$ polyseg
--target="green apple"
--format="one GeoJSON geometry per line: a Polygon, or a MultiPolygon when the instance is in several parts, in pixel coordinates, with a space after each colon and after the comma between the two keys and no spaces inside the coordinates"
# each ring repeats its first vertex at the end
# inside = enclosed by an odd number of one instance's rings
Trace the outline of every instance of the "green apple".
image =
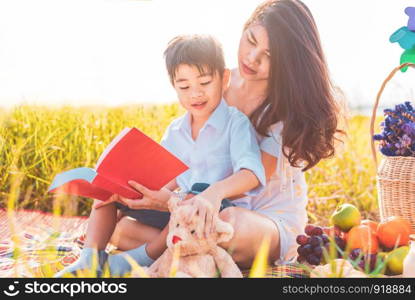
{"type": "Polygon", "coordinates": [[[348,204],[342,204],[335,210],[330,219],[330,221],[333,225],[337,226],[343,231],[348,231],[354,226],[356,226],[360,224],[361,220],[361,215],[359,211],[354,205],[348,204]]]}
{"type": "Polygon", "coordinates": [[[403,246],[398,248],[397,248],[388,253],[387,257],[386,258],[386,262],[388,273],[392,274],[393,275],[397,275],[402,274],[403,270],[403,262],[405,258],[409,251],[409,247],[407,246],[403,246]]]}

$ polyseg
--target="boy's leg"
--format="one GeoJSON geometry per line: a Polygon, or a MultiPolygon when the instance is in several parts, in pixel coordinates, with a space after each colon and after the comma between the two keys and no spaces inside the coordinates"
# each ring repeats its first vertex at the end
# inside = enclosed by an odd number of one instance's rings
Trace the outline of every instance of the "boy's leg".
{"type": "Polygon", "coordinates": [[[130,250],[138,247],[153,240],[160,234],[161,230],[157,228],[144,224],[139,221],[127,216],[118,221],[113,234],[110,240],[110,244],[114,245],[118,250],[125,251],[130,250]]]}
{"type": "Polygon", "coordinates": [[[108,256],[105,250],[107,244],[114,230],[117,220],[117,211],[114,204],[110,204],[97,209],[94,208],[96,204],[101,201],[95,200],[89,217],[86,235],[85,245],[81,252],[79,259],[59,272],[54,275],[54,277],[61,277],[68,273],[76,274],[77,271],[84,269],[88,269],[92,268],[94,256],[96,256],[97,262],[97,273],[99,276],[108,256]]]}
{"type": "Polygon", "coordinates": [[[117,209],[113,203],[99,208],[100,209],[94,209],[95,205],[102,201],[94,200],[93,208],[92,209],[88,221],[88,225],[86,233],[85,247],[89,247],[96,248],[104,251],[114,231],[117,221],[117,209]]]}
{"type": "MultiPolygon", "coordinates": [[[[125,257],[128,256],[137,262],[141,266],[149,266],[164,252],[167,247],[166,242],[168,231],[168,226],[166,226],[160,233],[155,236],[153,240],[150,241],[130,250],[114,255],[110,255],[108,258],[109,266],[111,274],[121,276],[131,271],[132,267],[131,265],[125,257]]],[[[134,221],[137,222],[137,226],[135,229],[135,233],[139,234],[139,228],[144,229],[143,228],[148,226],[142,224],[138,224],[138,221],[134,221]]],[[[120,225],[122,226],[122,222],[120,225]]]]}

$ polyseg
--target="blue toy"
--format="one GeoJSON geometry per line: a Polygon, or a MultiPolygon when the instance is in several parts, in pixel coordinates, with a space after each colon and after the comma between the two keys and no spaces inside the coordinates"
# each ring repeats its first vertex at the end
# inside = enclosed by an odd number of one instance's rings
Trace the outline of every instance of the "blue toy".
{"type": "Polygon", "coordinates": [[[404,26],[399,29],[392,34],[390,38],[390,42],[393,43],[398,42],[401,47],[406,50],[408,50],[414,48],[415,44],[415,32],[411,31],[406,27],[404,26]]]}
{"type": "Polygon", "coordinates": [[[414,31],[415,31],[415,7],[408,7],[405,9],[405,13],[409,16],[408,26],[407,26],[409,30],[414,31]]]}

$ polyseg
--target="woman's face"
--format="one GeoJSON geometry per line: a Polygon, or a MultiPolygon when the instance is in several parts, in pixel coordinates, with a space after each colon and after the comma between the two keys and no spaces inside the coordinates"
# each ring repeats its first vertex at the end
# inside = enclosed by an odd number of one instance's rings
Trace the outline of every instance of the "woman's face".
{"type": "Polygon", "coordinates": [[[259,24],[251,24],[243,33],[240,41],[238,57],[238,63],[241,76],[247,80],[266,80],[269,76],[270,62],[269,39],[265,27],[259,24]]]}

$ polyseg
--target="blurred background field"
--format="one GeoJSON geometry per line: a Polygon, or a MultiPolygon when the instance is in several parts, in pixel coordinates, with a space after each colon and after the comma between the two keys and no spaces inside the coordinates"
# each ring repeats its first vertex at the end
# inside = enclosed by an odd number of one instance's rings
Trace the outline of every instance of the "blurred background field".
{"type": "MultiPolygon", "coordinates": [[[[160,141],[164,131],[171,120],[183,113],[178,104],[151,105],[122,106],[114,108],[102,107],[75,107],[71,106],[56,108],[44,106],[16,106],[12,109],[0,111],[0,208],[7,207],[15,209],[32,209],[63,214],[69,216],[75,215],[88,216],[92,200],[74,197],[55,198],[46,191],[53,178],[57,173],[81,166],[94,167],[101,153],[111,140],[125,127],[137,127],[155,140],[160,141]]],[[[338,204],[346,202],[356,205],[362,212],[363,217],[378,220],[378,211],[374,165],[370,153],[369,123],[371,119],[367,116],[354,114],[349,117],[347,128],[347,136],[339,147],[335,157],[321,162],[305,174],[309,185],[309,199],[308,210],[310,223],[327,225],[329,217],[338,204]]]]}

